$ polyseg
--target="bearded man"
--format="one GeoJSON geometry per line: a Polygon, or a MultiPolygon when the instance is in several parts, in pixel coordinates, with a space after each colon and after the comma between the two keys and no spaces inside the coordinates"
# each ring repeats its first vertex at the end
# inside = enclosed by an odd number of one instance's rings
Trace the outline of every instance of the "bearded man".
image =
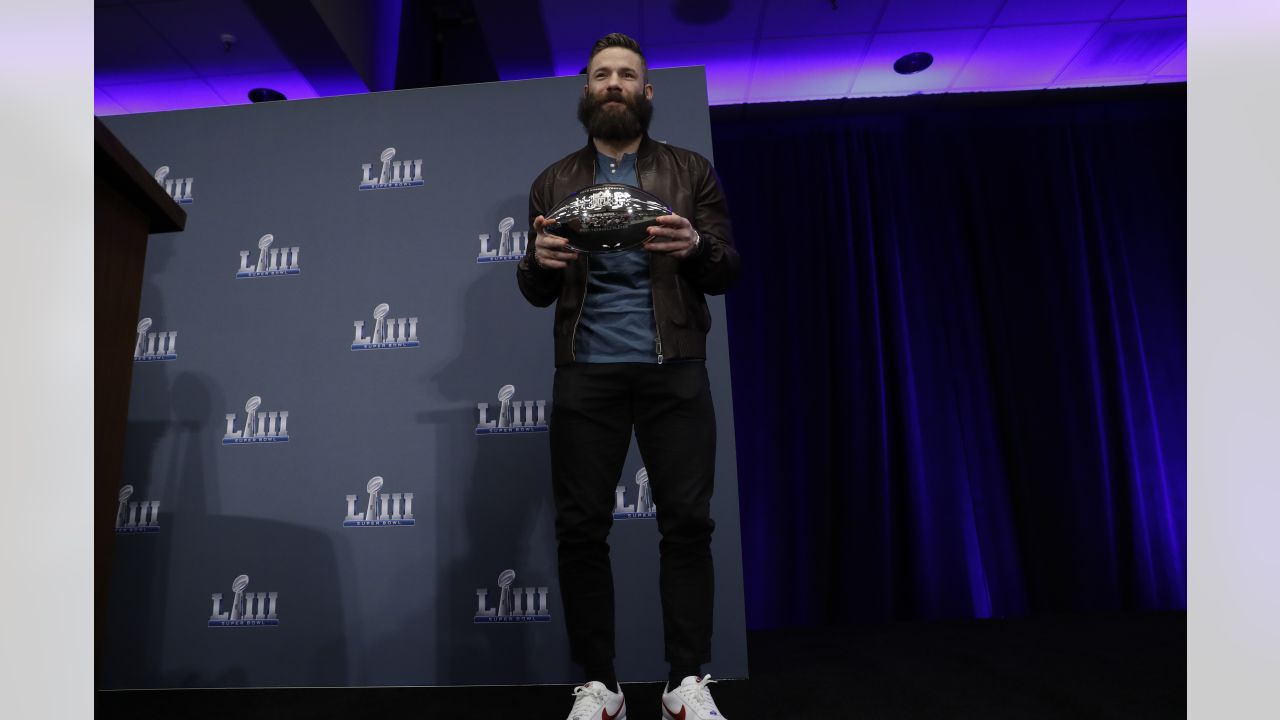
{"type": "Polygon", "coordinates": [[[550,439],[560,587],[573,660],[584,668],[586,683],[576,688],[571,720],[625,719],[625,701],[614,670],[614,598],[608,543],[615,493],[633,430],[647,471],[660,533],[660,590],[669,681],[661,700],[667,720],[725,720],[715,707],[701,665],[710,662],[714,584],[710,542],[715,523],[710,516],[716,440],[714,411],[705,363],[706,336],[712,322],[704,295],[725,293],[740,275],[725,199],[711,164],[697,153],[652,140],[648,135],[653,93],[641,47],[631,38],[616,32],[598,40],[592,49],[578,115],[589,136],[586,146],[546,168],[533,182],[529,197],[529,220],[537,235],[516,269],[520,291],[538,308],[556,303],[554,322],[555,364],[550,439]],[[544,233],[545,214],[573,192],[604,182],[634,185],[664,201],[673,211],[648,230],[651,237],[632,251],[587,254],[574,251],[564,238],[544,233]]]}

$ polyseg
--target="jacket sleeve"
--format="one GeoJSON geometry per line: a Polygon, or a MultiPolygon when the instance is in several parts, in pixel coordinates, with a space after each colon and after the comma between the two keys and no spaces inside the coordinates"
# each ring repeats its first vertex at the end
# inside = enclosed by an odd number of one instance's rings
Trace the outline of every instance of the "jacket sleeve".
{"type": "Polygon", "coordinates": [[[681,261],[680,272],[693,286],[704,294],[713,295],[723,294],[736,283],[740,272],[740,259],[733,240],[727,204],[717,176],[710,163],[704,159],[694,176],[695,213],[690,220],[700,239],[698,250],[681,261]]]}
{"type": "Polygon", "coordinates": [[[529,303],[539,307],[545,307],[555,302],[559,296],[564,274],[563,269],[548,269],[540,266],[534,256],[537,235],[534,222],[535,218],[546,213],[550,209],[547,205],[547,194],[544,186],[551,178],[545,170],[533,183],[530,190],[528,210],[529,220],[529,232],[536,235],[527,245],[525,256],[517,264],[517,279],[520,291],[529,303]]]}

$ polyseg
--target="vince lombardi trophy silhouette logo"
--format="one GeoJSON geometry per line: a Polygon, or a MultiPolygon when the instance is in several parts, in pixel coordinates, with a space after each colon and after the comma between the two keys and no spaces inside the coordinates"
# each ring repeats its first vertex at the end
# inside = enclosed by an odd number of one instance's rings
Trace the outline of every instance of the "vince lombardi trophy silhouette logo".
{"type": "Polygon", "coordinates": [[[237,416],[234,412],[225,414],[226,428],[222,441],[223,445],[285,442],[289,440],[287,424],[289,411],[256,412],[262,403],[261,397],[256,395],[249,398],[245,405],[245,418],[243,426],[238,432],[235,428],[237,416]]]}
{"type": "Polygon", "coordinates": [[[420,345],[417,335],[418,317],[387,318],[390,306],[386,303],[381,303],[373,309],[374,326],[371,337],[364,336],[364,320],[354,321],[354,338],[349,348],[353,351],[410,348],[415,348],[420,345]]]}
{"type": "Polygon", "coordinates": [[[421,186],[425,183],[422,178],[422,159],[400,161],[394,159],[397,150],[393,147],[388,147],[380,154],[381,166],[376,178],[372,175],[373,165],[369,163],[362,164],[363,177],[358,190],[377,190],[421,186]]]}
{"type": "Polygon", "coordinates": [[[357,495],[346,495],[347,514],[343,524],[345,527],[415,526],[415,519],[412,511],[413,505],[414,493],[380,493],[384,482],[382,476],[375,476],[368,481],[366,488],[369,497],[365,512],[356,514],[357,495]]]}
{"type": "Polygon", "coordinates": [[[498,229],[500,236],[496,247],[490,247],[490,234],[478,234],[480,249],[475,262],[479,263],[517,261],[522,258],[527,249],[528,237],[528,231],[511,232],[515,222],[513,217],[505,217],[498,223],[498,229]]]}
{"type": "Polygon", "coordinates": [[[166,361],[177,360],[176,347],[177,331],[148,332],[154,323],[151,318],[145,317],[137,324],[137,334],[133,358],[135,362],[166,361]]]}
{"type": "Polygon", "coordinates": [[[279,620],[277,616],[278,592],[244,592],[249,582],[249,575],[239,575],[232,582],[233,597],[231,608],[225,611],[221,609],[223,593],[212,593],[212,610],[207,627],[240,627],[279,626],[279,620]]]}
{"type": "Polygon", "coordinates": [[[299,246],[290,247],[272,248],[274,236],[270,233],[262,235],[257,244],[259,250],[255,265],[249,263],[250,250],[239,251],[240,265],[236,275],[236,279],[297,275],[301,273],[299,265],[299,246]]]}
{"type": "Polygon", "coordinates": [[[160,532],[159,515],[160,501],[128,501],[135,491],[132,485],[126,485],[121,488],[118,497],[118,507],[115,522],[115,532],[120,535],[131,534],[151,534],[160,532]]]}
{"type": "Polygon", "coordinates": [[[508,569],[499,574],[498,585],[500,590],[497,608],[487,608],[488,588],[476,588],[477,608],[473,624],[537,622],[550,622],[550,617],[547,604],[549,591],[548,587],[511,588],[517,575],[514,570],[508,569]]]}
{"type": "Polygon", "coordinates": [[[489,419],[489,403],[477,403],[478,421],[475,431],[476,435],[540,432],[549,432],[546,414],[546,400],[524,401],[514,400],[515,386],[508,384],[501,387],[498,393],[499,406],[496,419],[489,419]]]}
{"type": "Polygon", "coordinates": [[[154,172],[154,180],[164,188],[166,193],[179,204],[189,204],[193,202],[192,192],[193,178],[169,179],[170,170],[169,166],[165,165],[160,167],[154,172]]]}
{"type": "Polygon", "coordinates": [[[635,473],[635,483],[637,487],[637,497],[635,505],[626,505],[626,487],[620,483],[615,489],[616,499],[613,517],[620,520],[631,519],[645,519],[656,518],[656,507],[653,503],[647,470],[643,466],[635,473]]]}

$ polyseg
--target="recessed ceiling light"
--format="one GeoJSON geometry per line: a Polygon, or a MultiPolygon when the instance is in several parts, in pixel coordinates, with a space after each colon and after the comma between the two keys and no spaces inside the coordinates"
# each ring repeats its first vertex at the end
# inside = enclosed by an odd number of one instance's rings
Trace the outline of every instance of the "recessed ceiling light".
{"type": "Polygon", "coordinates": [[[283,94],[276,90],[268,88],[255,88],[249,91],[248,96],[251,101],[255,103],[261,102],[285,100],[286,98],[283,94]]]}
{"type": "Polygon", "coordinates": [[[900,57],[894,64],[894,69],[897,73],[905,75],[915,74],[924,70],[931,66],[934,58],[930,53],[924,52],[913,52],[900,57]]]}
{"type": "Polygon", "coordinates": [[[672,14],[679,20],[686,24],[693,25],[708,25],[720,21],[730,14],[733,5],[732,0],[676,0],[672,5],[672,14]]]}

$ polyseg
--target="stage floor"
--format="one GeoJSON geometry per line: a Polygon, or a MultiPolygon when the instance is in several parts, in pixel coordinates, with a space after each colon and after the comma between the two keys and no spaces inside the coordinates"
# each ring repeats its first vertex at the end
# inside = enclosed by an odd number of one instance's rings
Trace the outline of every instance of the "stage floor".
{"type": "MultiPolygon", "coordinates": [[[[712,688],[720,709],[729,720],[875,719],[893,720],[966,718],[1036,720],[1095,718],[1170,718],[1186,716],[1186,613],[1048,616],[1012,619],[890,623],[826,629],[748,632],[751,679],[723,681],[712,688]]],[[[572,703],[570,685],[486,688],[291,689],[122,691],[97,693],[97,711],[103,717],[126,714],[137,717],[336,718],[397,717],[563,720],[572,703]]],[[[623,677],[629,720],[659,720],[660,684],[628,684],[623,677]]]]}

